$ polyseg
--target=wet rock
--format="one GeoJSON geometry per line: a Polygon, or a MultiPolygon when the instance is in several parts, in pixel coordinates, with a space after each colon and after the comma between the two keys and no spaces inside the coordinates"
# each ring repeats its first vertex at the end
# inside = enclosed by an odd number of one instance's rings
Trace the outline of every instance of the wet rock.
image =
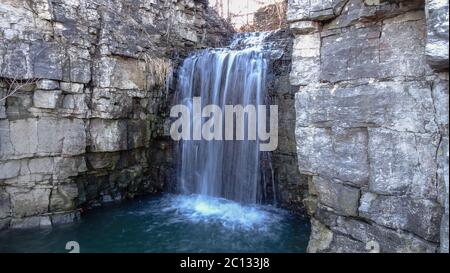
{"type": "Polygon", "coordinates": [[[32,217],[22,218],[14,218],[12,219],[10,224],[10,228],[17,229],[28,229],[33,228],[50,227],[51,225],[51,221],[49,216],[30,216],[32,217]]]}
{"type": "Polygon", "coordinates": [[[53,214],[50,216],[52,224],[52,225],[56,225],[67,224],[74,222],[80,219],[80,213],[77,211],[73,212],[65,213],[57,213],[53,214]]]}
{"type": "Polygon", "coordinates": [[[78,156],[76,157],[57,157],[53,160],[55,160],[55,170],[53,174],[53,179],[59,181],[65,181],[71,177],[75,177],[86,172],[87,171],[86,162],[84,156],[78,156]]]}
{"type": "Polygon", "coordinates": [[[86,155],[86,159],[89,166],[94,169],[115,169],[115,167],[120,158],[120,154],[116,153],[89,153],[86,155]]]}
{"type": "Polygon", "coordinates": [[[75,200],[78,195],[78,189],[76,184],[61,184],[52,189],[51,193],[49,210],[52,212],[57,211],[67,211],[75,209],[76,204],[75,200]]]}
{"type": "Polygon", "coordinates": [[[148,121],[144,120],[132,120],[128,122],[127,123],[127,133],[128,135],[127,146],[129,149],[133,149],[143,147],[147,145],[148,145],[149,140],[150,128],[150,124],[148,121]]]}
{"type": "MultiPolygon", "coordinates": [[[[9,194],[5,191],[0,189],[0,219],[3,219],[10,216],[11,214],[11,207],[10,198],[9,194]]],[[[0,226],[0,231],[1,229],[1,224],[0,226]]]]}
{"type": "Polygon", "coordinates": [[[5,219],[0,219],[0,230],[5,230],[9,228],[10,228],[10,224],[11,220],[10,218],[3,218],[5,219]]]}

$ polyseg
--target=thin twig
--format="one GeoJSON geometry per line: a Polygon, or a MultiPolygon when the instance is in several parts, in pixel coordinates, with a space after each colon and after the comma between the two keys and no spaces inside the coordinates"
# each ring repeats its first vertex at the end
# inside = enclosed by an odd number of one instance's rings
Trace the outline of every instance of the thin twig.
{"type": "Polygon", "coordinates": [[[37,78],[33,78],[27,79],[23,81],[14,77],[12,78],[3,78],[3,82],[6,86],[7,87],[5,96],[2,98],[0,98],[0,101],[6,100],[7,98],[12,96],[18,91],[23,88],[36,83],[36,82],[40,80],[37,78]]]}

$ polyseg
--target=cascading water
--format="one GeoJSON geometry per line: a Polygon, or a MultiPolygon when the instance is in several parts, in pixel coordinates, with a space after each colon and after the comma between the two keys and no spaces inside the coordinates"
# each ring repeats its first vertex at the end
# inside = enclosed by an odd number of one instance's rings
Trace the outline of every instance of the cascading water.
{"type": "MultiPolygon", "coordinates": [[[[263,201],[277,201],[269,153],[259,152],[258,141],[214,141],[197,140],[181,142],[179,177],[178,185],[182,195],[165,194],[146,197],[130,202],[108,205],[83,214],[83,221],[48,230],[44,229],[32,232],[16,230],[0,233],[0,252],[66,252],[65,246],[68,241],[75,241],[79,243],[83,252],[248,252],[305,252],[310,232],[309,221],[281,209],[259,204],[263,201]],[[268,188],[272,188],[274,199],[263,195],[268,188]],[[264,173],[271,173],[270,179],[264,173]]],[[[191,97],[202,96],[202,105],[215,104],[222,108],[224,104],[235,105],[266,104],[266,79],[269,59],[275,59],[281,56],[274,45],[263,41],[271,33],[239,34],[228,48],[203,50],[193,54],[186,59],[180,70],[177,95],[180,102],[192,109],[191,97]]]]}
{"type": "MultiPolygon", "coordinates": [[[[208,49],[197,52],[189,56],[184,62],[179,72],[177,95],[179,102],[187,106],[192,111],[192,97],[201,97],[201,106],[213,104],[224,110],[224,105],[240,105],[244,107],[248,105],[265,105],[266,91],[267,57],[264,51],[264,40],[271,32],[262,32],[237,34],[229,47],[220,49],[208,49]]],[[[259,182],[260,170],[259,172],[260,161],[259,142],[257,136],[256,140],[211,141],[203,140],[183,140],[181,144],[178,187],[182,193],[195,193],[218,197],[222,197],[244,203],[260,203],[262,187],[259,182]]],[[[190,129],[199,130],[201,128],[194,128],[192,116],[190,129]]]]}

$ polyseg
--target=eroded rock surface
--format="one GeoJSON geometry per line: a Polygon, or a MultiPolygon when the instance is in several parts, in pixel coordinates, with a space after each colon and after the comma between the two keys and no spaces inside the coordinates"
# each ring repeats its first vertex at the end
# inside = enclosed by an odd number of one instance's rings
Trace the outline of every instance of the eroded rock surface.
{"type": "Polygon", "coordinates": [[[300,172],[309,176],[309,193],[304,202],[312,219],[312,233],[308,251],[313,252],[362,252],[373,251],[372,245],[381,252],[448,252],[448,1],[374,1],[364,0],[328,1],[311,1],[289,0],[288,19],[294,36],[293,59],[290,81],[296,91],[296,135],[298,159],[300,172]]]}
{"type": "Polygon", "coordinates": [[[175,71],[180,60],[194,49],[223,44],[232,31],[207,5],[206,1],[174,0],[79,1],[53,0],[26,1],[22,0],[2,0],[0,6],[0,98],[7,94],[7,90],[17,87],[11,80],[21,83],[32,78],[29,84],[20,87],[15,94],[0,102],[0,228],[24,228],[70,222],[78,217],[77,208],[132,197],[138,194],[160,191],[174,175],[174,163],[171,146],[165,126],[174,83],[169,76],[175,71]]]}

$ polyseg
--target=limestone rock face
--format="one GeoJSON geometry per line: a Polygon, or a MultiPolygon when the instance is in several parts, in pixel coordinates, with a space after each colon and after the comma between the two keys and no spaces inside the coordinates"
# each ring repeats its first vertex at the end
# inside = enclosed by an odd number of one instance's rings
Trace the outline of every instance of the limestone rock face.
{"type": "Polygon", "coordinates": [[[290,109],[294,109],[295,103],[294,91],[289,83],[291,63],[294,57],[292,53],[295,50],[292,39],[292,35],[289,29],[282,29],[272,33],[268,38],[268,42],[271,43],[271,49],[278,54],[272,54],[273,58],[269,62],[268,72],[267,91],[271,105],[278,104],[278,146],[276,150],[272,152],[270,158],[263,158],[261,164],[264,171],[264,180],[266,192],[265,201],[299,212],[304,212],[303,200],[305,196],[308,181],[307,176],[300,174],[297,163],[295,135],[295,112],[290,109]]]}
{"type": "Polygon", "coordinates": [[[131,197],[140,194],[160,191],[173,178],[175,161],[164,128],[174,85],[171,75],[183,58],[194,49],[224,44],[232,32],[230,27],[202,1],[181,0],[135,1],[69,1],[65,0],[45,1],[4,0],[0,4],[0,99],[17,86],[15,94],[0,102],[0,228],[26,228],[70,222],[80,217],[77,208],[131,197]],[[19,84],[10,84],[14,79],[19,84]],[[30,84],[22,85],[28,80],[30,84]]]}
{"type": "Polygon", "coordinates": [[[426,6],[427,24],[426,56],[431,67],[438,70],[448,70],[449,66],[449,22],[449,0],[426,0],[426,6]]]}
{"type": "Polygon", "coordinates": [[[448,1],[376,1],[360,0],[338,1],[312,1],[290,0],[288,7],[288,16],[294,36],[293,58],[290,81],[295,91],[296,127],[295,131],[300,174],[309,175],[308,196],[303,200],[311,217],[312,231],[308,252],[369,252],[374,244],[383,252],[448,252],[448,1]]]}
{"type": "Polygon", "coordinates": [[[324,20],[328,20],[333,18],[340,14],[341,10],[347,1],[345,0],[320,0],[316,1],[304,0],[290,0],[288,7],[288,21],[308,20],[306,19],[320,21],[324,20]]]}

